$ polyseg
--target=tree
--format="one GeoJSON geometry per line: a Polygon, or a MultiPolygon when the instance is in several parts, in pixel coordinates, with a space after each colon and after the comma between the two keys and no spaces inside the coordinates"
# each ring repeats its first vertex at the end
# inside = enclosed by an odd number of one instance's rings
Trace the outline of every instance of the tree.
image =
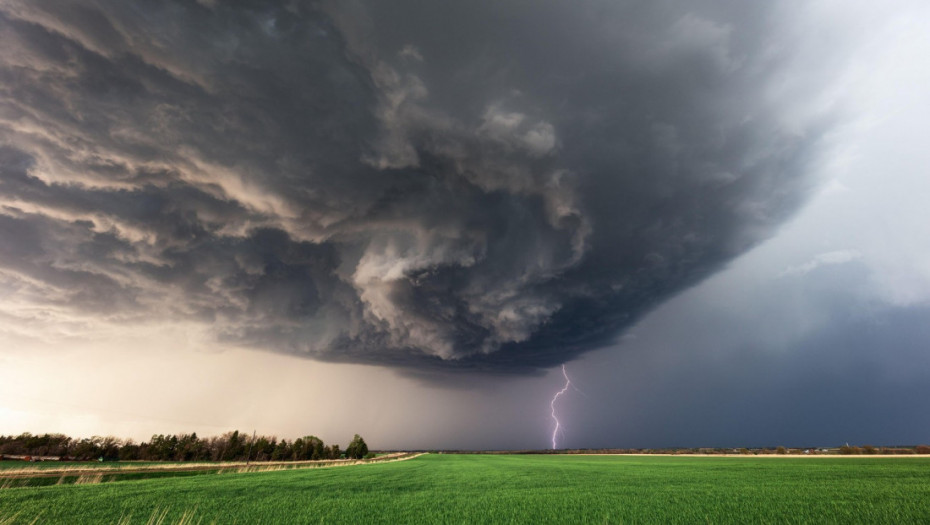
{"type": "Polygon", "coordinates": [[[340,449],[338,445],[335,444],[331,446],[324,446],[323,453],[322,457],[326,459],[340,459],[340,449]]]}
{"type": "Polygon", "coordinates": [[[141,447],[129,439],[123,445],[119,450],[118,456],[120,461],[139,460],[140,456],[141,447]]]}
{"type": "Polygon", "coordinates": [[[303,438],[305,447],[306,447],[308,457],[305,459],[316,460],[323,459],[324,443],[320,438],[311,435],[303,438]]]}
{"type": "Polygon", "coordinates": [[[237,430],[222,436],[226,438],[225,448],[221,459],[225,461],[235,461],[244,459],[246,454],[245,441],[240,435],[238,430],[237,430]]]}
{"type": "Polygon", "coordinates": [[[287,439],[283,439],[276,444],[272,453],[271,454],[271,460],[278,461],[292,459],[293,452],[290,444],[285,440],[287,439]]]}
{"type": "Polygon", "coordinates": [[[91,438],[85,438],[75,442],[74,445],[72,454],[76,459],[83,460],[93,460],[98,458],[101,454],[100,442],[103,440],[98,435],[91,438]]]}
{"type": "Polygon", "coordinates": [[[184,434],[177,438],[177,446],[175,452],[175,459],[183,461],[208,460],[212,457],[207,447],[207,444],[199,438],[196,433],[184,434]]]}
{"type": "Polygon", "coordinates": [[[364,440],[360,435],[356,434],[346,449],[346,458],[353,459],[360,459],[365,457],[368,453],[368,447],[364,440]]]}
{"type": "Polygon", "coordinates": [[[291,459],[297,461],[303,461],[309,459],[309,454],[303,438],[297,438],[292,445],[292,455],[291,459]]]}
{"type": "Polygon", "coordinates": [[[258,461],[266,461],[270,459],[276,444],[276,438],[273,437],[269,439],[265,436],[259,436],[254,444],[253,460],[258,461]]]}

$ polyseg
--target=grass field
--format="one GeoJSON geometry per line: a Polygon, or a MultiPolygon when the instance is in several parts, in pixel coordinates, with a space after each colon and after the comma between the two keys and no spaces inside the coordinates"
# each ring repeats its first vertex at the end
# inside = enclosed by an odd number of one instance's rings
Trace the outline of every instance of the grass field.
{"type": "Polygon", "coordinates": [[[163,523],[405,523],[839,523],[930,523],[930,458],[738,458],[602,456],[505,456],[432,454],[405,461],[338,468],[154,479],[93,485],[56,486],[0,490],[0,524],[41,523],[154,523],[164,515],[163,523]]]}

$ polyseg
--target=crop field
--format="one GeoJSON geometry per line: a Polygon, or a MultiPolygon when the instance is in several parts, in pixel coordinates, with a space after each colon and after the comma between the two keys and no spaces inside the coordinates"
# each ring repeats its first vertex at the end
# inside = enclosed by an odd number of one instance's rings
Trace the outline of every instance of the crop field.
{"type": "Polygon", "coordinates": [[[404,461],[330,468],[164,478],[96,484],[0,489],[0,524],[29,523],[451,523],[826,523],[930,523],[930,458],[781,458],[513,455],[451,455],[431,454],[404,461]]]}

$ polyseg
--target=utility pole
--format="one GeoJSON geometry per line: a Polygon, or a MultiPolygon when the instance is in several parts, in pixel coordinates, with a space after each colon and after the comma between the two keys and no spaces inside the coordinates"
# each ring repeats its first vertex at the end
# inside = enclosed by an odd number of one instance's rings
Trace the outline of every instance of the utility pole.
{"type": "Polygon", "coordinates": [[[256,436],[256,431],[257,430],[253,429],[253,435],[251,440],[249,446],[247,454],[247,466],[249,466],[251,457],[251,451],[253,442],[254,443],[256,436]]]}

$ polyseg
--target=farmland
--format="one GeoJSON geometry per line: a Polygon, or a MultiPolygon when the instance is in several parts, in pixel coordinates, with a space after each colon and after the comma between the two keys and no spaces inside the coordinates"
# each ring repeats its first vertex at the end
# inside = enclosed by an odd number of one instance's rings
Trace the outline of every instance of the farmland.
{"type": "Polygon", "coordinates": [[[364,459],[353,459],[271,462],[267,461],[250,463],[241,461],[221,462],[142,462],[138,461],[122,462],[36,462],[6,461],[0,462],[0,489],[70,484],[92,484],[144,479],[214,474],[247,473],[314,468],[323,468],[406,459],[418,455],[411,453],[391,453],[364,459]]]}
{"type": "Polygon", "coordinates": [[[885,523],[930,522],[930,458],[805,458],[600,456],[428,455],[404,461],[348,467],[164,478],[85,485],[68,485],[0,490],[0,523],[128,523],[144,523],[164,517],[163,523],[340,523],[675,523],[800,522],[885,523]]]}

